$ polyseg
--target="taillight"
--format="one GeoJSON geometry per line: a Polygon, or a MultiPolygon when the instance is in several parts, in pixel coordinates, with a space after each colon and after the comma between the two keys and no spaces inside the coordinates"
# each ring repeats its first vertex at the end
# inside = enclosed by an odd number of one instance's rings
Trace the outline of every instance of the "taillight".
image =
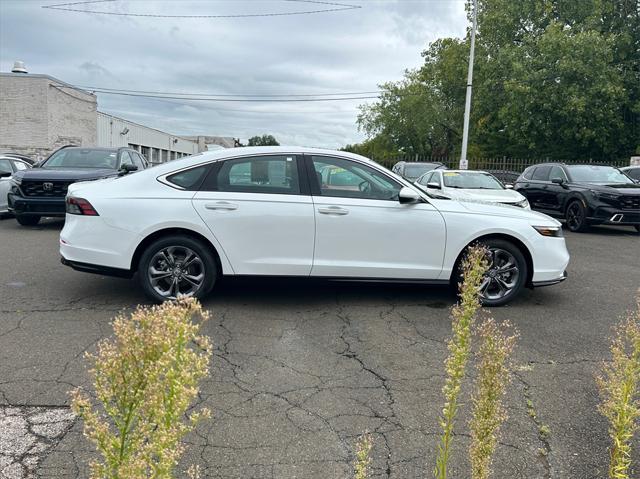
{"type": "Polygon", "coordinates": [[[80,215],[95,216],[100,216],[97,212],[93,207],[90,202],[85,199],[81,198],[71,197],[66,197],[66,212],[70,214],[80,215]]]}

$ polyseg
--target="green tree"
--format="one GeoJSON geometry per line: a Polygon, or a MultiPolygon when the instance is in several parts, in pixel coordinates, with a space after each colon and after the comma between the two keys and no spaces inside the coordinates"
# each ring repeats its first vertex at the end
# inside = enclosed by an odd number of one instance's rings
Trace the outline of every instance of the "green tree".
{"type": "Polygon", "coordinates": [[[248,142],[248,146],[278,146],[280,145],[273,135],[265,134],[261,136],[256,136],[249,138],[248,142]]]}
{"type": "MultiPolygon", "coordinates": [[[[635,0],[536,0],[517,2],[510,0],[479,0],[479,15],[469,151],[470,155],[542,157],[557,159],[592,159],[603,160],[627,157],[640,150],[640,11],[635,0]]],[[[468,40],[445,38],[432,43],[423,53],[424,63],[418,70],[407,71],[403,80],[380,85],[384,92],[375,104],[362,106],[357,123],[370,139],[381,135],[391,141],[390,148],[409,153],[447,155],[456,154],[460,146],[468,55],[468,40]]]]}

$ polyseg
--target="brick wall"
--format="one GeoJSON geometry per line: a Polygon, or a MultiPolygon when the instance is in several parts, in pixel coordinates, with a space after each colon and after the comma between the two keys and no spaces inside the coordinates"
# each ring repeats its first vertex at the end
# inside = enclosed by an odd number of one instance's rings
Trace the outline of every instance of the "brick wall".
{"type": "Polygon", "coordinates": [[[44,158],[54,150],[66,144],[76,144],[84,146],[96,146],[97,103],[95,96],[65,87],[66,85],[47,76],[15,74],[0,74],[0,150],[20,152],[36,159],[44,158]]]}

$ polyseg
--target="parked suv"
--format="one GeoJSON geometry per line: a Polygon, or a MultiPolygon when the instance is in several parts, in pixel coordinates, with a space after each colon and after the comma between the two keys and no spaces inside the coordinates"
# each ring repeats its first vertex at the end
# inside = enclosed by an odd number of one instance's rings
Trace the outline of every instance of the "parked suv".
{"type": "Polygon", "coordinates": [[[68,146],[61,148],[49,156],[45,161],[33,168],[16,172],[11,179],[12,184],[7,197],[9,211],[15,214],[17,220],[21,225],[30,226],[36,225],[42,216],[65,217],[65,198],[68,186],[72,183],[80,181],[87,181],[121,175],[146,168],[148,164],[139,153],[129,148],[89,148],[68,146]]]}
{"type": "Polygon", "coordinates": [[[554,217],[565,219],[568,228],[572,231],[585,231],[589,225],[608,224],[606,225],[633,226],[640,233],[640,185],[635,184],[633,180],[616,168],[609,166],[583,165],[567,165],[559,163],[548,163],[528,167],[517,180],[513,187],[528,199],[532,209],[540,211],[554,217]]]}
{"type": "Polygon", "coordinates": [[[437,162],[412,162],[400,161],[393,165],[392,171],[413,183],[422,175],[432,170],[446,167],[443,163],[437,162]]]}

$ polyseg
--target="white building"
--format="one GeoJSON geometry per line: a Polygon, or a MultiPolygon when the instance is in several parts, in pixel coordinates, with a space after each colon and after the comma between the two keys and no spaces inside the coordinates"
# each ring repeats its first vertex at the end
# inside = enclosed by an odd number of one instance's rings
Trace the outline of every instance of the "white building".
{"type": "Polygon", "coordinates": [[[188,137],[173,134],[135,123],[97,110],[97,99],[94,94],[47,75],[27,73],[21,62],[17,62],[12,73],[0,73],[0,151],[11,151],[28,155],[37,160],[45,158],[52,152],[65,145],[112,147],[130,146],[140,152],[152,163],[164,162],[207,150],[213,145],[220,147],[232,147],[237,144],[233,137],[202,136],[188,137]]]}

